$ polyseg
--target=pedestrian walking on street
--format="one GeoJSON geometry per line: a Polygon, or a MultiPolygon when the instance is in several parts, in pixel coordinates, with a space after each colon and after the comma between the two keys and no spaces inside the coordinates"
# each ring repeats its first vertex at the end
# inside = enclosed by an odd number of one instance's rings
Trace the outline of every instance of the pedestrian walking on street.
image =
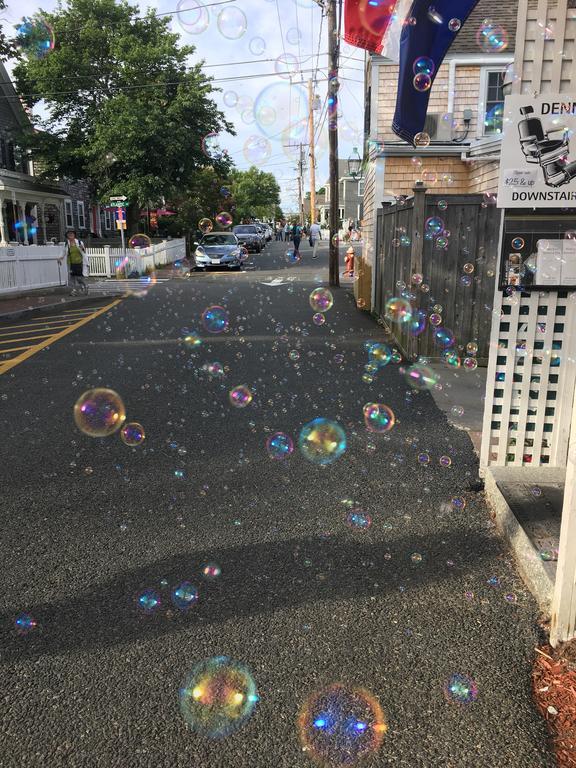
{"type": "Polygon", "coordinates": [[[302,229],[299,225],[295,223],[292,228],[292,238],[294,245],[294,253],[299,255],[299,248],[300,246],[302,229]]]}
{"type": "Polygon", "coordinates": [[[284,239],[287,243],[288,242],[290,234],[290,226],[288,222],[287,221],[284,227],[284,239]]]}
{"type": "Polygon", "coordinates": [[[315,259],[317,258],[317,249],[319,241],[322,239],[321,234],[321,228],[319,223],[315,222],[310,225],[310,238],[309,242],[313,249],[312,258],[315,259]]]}
{"type": "Polygon", "coordinates": [[[89,272],[89,261],[85,246],[83,242],[76,238],[76,232],[73,230],[68,230],[66,234],[66,240],[62,257],[58,260],[60,265],[65,259],[69,272],[69,280],[71,287],[71,295],[75,295],[80,292],[86,295],[88,292],[88,286],[85,280],[89,272]],[[79,287],[78,292],[75,286],[79,287]]]}

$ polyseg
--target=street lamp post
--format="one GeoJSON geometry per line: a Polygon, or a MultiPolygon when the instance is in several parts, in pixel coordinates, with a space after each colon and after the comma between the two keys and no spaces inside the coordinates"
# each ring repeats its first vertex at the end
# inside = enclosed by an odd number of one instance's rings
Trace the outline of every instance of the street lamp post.
{"type": "Polygon", "coordinates": [[[354,147],[352,154],[348,159],[348,172],[350,176],[354,179],[361,179],[363,174],[362,171],[362,159],[359,154],[357,147],[354,147]]]}

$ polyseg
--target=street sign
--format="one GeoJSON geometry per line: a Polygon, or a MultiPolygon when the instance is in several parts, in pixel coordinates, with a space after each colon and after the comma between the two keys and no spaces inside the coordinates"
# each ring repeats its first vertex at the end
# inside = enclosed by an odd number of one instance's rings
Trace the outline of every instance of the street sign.
{"type": "Polygon", "coordinates": [[[111,202],[127,202],[127,197],[125,196],[114,196],[116,197],[111,197],[109,198],[111,202]]]}
{"type": "Polygon", "coordinates": [[[117,220],[116,223],[116,228],[119,230],[126,230],[126,222],[121,220],[117,220]]]}
{"type": "Polygon", "coordinates": [[[115,213],[116,224],[116,228],[120,230],[126,230],[126,211],[125,207],[117,207],[115,213]]]}
{"type": "Polygon", "coordinates": [[[529,95],[507,95],[503,111],[503,123],[504,129],[501,152],[498,206],[508,208],[561,208],[573,206],[576,201],[576,157],[571,142],[576,126],[576,102],[566,95],[546,93],[536,97],[529,95]]]}

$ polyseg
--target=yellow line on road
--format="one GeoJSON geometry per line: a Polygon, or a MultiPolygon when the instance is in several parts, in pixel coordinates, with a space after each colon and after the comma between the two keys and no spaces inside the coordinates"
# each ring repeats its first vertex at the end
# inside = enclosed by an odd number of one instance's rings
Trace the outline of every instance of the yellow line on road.
{"type": "Polygon", "coordinates": [[[0,325],[0,331],[10,330],[15,328],[18,329],[26,328],[31,329],[37,326],[44,328],[48,326],[54,326],[58,325],[63,326],[69,324],[74,318],[69,319],[64,319],[52,321],[48,320],[37,322],[31,322],[23,324],[12,325],[4,326],[0,325]]]}
{"type": "Polygon", "coordinates": [[[39,344],[28,349],[22,354],[4,363],[0,362],[0,376],[31,357],[38,352],[69,334],[101,315],[107,312],[119,304],[123,300],[119,298],[88,316],[82,318],[73,324],[53,335],[39,344]]]}
{"type": "MultiPolygon", "coordinates": [[[[6,349],[0,350],[0,355],[2,355],[18,351],[24,351],[30,349],[34,345],[27,345],[25,346],[16,348],[6,349]]],[[[0,361],[0,365],[1,367],[3,361],[1,359],[0,361]]]]}
{"type": "MultiPolygon", "coordinates": [[[[65,326],[55,326],[51,327],[51,324],[47,324],[39,327],[33,327],[25,326],[17,330],[12,330],[4,333],[5,329],[0,327],[0,338],[3,338],[17,335],[23,333],[30,332],[28,333],[36,334],[40,333],[44,331],[55,331],[62,330],[65,326]]],[[[67,325],[71,324],[69,322],[67,325]]]]}
{"type": "Polygon", "coordinates": [[[4,341],[0,340],[0,345],[5,344],[28,341],[33,341],[39,339],[51,338],[53,334],[45,334],[41,335],[31,336],[19,338],[9,338],[4,341]]]}

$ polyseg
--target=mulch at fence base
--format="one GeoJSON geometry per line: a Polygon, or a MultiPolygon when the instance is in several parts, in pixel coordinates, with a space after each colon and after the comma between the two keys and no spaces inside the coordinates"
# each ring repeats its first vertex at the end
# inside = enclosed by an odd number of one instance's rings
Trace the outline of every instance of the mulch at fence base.
{"type": "Polygon", "coordinates": [[[576,768],[576,640],[553,649],[548,644],[535,649],[537,653],[532,674],[533,693],[539,710],[546,721],[558,763],[561,768],[576,768]]]}

